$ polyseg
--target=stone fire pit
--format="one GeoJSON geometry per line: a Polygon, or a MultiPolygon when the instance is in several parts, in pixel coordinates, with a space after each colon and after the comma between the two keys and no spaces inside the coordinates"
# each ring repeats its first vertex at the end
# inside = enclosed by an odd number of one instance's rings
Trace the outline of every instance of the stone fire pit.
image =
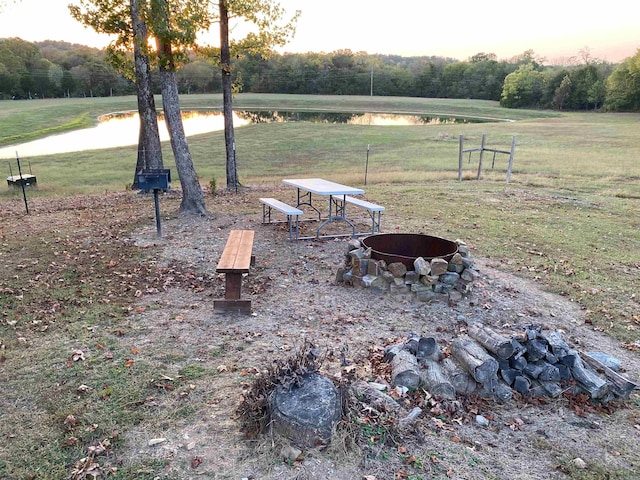
{"type": "Polygon", "coordinates": [[[466,244],[461,240],[452,241],[427,235],[398,233],[373,235],[360,240],[355,239],[350,241],[344,265],[338,268],[336,282],[364,288],[371,288],[395,294],[407,294],[413,292],[420,301],[448,300],[452,298],[460,298],[471,291],[473,282],[478,278],[478,270],[475,266],[466,244]]]}

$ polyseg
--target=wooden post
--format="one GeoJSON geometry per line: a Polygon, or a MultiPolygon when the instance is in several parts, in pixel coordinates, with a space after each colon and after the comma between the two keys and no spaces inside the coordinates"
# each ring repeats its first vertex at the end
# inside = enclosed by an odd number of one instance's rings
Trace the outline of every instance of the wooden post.
{"type": "Polygon", "coordinates": [[[480,153],[479,160],[479,164],[478,168],[477,179],[480,180],[481,178],[481,174],[483,161],[483,157],[485,148],[486,138],[486,134],[483,134],[482,137],[480,153]]]}
{"type": "Polygon", "coordinates": [[[516,143],[516,136],[512,137],[512,143],[511,148],[508,165],[507,175],[506,179],[506,183],[509,183],[510,181],[511,174],[514,156],[516,143]]]}
{"type": "Polygon", "coordinates": [[[459,162],[458,177],[458,181],[462,181],[463,156],[464,135],[460,135],[459,138],[459,162]]]}

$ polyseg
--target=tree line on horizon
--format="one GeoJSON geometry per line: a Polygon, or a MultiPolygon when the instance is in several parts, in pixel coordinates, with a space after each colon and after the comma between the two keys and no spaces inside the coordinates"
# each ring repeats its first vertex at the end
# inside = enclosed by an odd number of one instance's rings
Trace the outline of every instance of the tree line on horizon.
{"type": "MultiPolygon", "coordinates": [[[[258,55],[245,55],[235,60],[233,73],[236,89],[243,92],[264,93],[395,96],[494,100],[509,108],[539,108],[563,110],[583,110],[636,111],[640,110],[640,52],[617,65],[583,56],[582,62],[568,66],[544,65],[531,50],[507,60],[497,60],[494,54],[479,53],[464,61],[441,57],[407,57],[340,50],[327,53],[280,54],[274,52],[267,60],[258,55]]],[[[28,42],[18,38],[0,39],[0,99],[11,99],[118,96],[136,94],[135,84],[108,64],[106,51],[61,41],[28,42]]],[[[180,94],[221,93],[221,69],[192,53],[190,61],[176,72],[180,94]]],[[[154,91],[161,91],[157,75],[152,75],[154,91]]]]}

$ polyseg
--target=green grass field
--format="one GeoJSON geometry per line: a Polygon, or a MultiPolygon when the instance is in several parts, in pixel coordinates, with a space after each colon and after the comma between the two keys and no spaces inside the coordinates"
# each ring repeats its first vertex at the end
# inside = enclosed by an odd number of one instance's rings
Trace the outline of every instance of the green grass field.
{"type": "MultiPolygon", "coordinates": [[[[496,102],[410,98],[340,97],[241,94],[235,99],[236,108],[348,112],[382,112],[462,115],[515,120],[461,125],[405,127],[288,123],[263,124],[235,129],[239,176],[244,186],[279,185],[283,178],[316,176],[363,187],[368,144],[370,148],[366,188],[367,198],[386,206],[382,229],[425,233],[464,240],[473,247],[473,255],[490,259],[502,269],[536,281],[543,288],[576,301],[585,312],[586,322],[634,350],[640,345],[640,166],[640,123],[636,114],[569,113],[502,109],[496,102]],[[498,154],[491,170],[492,155],[485,156],[483,178],[477,181],[478,154],[464,158],[463,182],[457,181],[459,137],[464,135],[466,148],[478,147],[484,133],[489,147],[508,150],[513,136],[518,138],[511,182],[506,184],[507,156],[498,154]]],[[[21,159],[30,163],[39,185],[27,191],[28,198],[63,202],[71,214],[55,211],[48,216],[23,214],[21,190],[7,187],[0,191],[2,273],[0,277],[0,363],[3,367],[0,405],[6,413],[0,429],[0,478],[68,478],[70,459],[80,459],[89,443],[130,427],[151,413],[135,403],[148,394],[148,387],[125,367],[110,370],[96,359],[75,363],[71,355],[76,345],[95,345],[96,335],[87,332],[87,325],[107,325],[106,332],[97,334],[100,350],[121,356],[132,355],[126,342],[115,342],[113,333],[130,327],[128,303],[144,275],[153,277],[152,263],[138,257],[146,253],[105,240],[125,233],[150,217],[137,213],[137,204],[127,195],[114,196],[106,208],[93,194],[125,191],[133,178],[136,146],[21,159]],[[98,387],[102,402],[90,403],[64,385],[82,379],[98,387]],[[36,451],[40,461],[21,471],[11,459],[26,457],[36,451]],[[69,414],[76,414],[78,426],[70,425],[69,414]],[[34,406],[24,399],[39,398],[34,406]]],[[[93,124],[100,114],[135,109],[135,97],[114,98],[0,102],[0,147],[93,124]]],[[[225,187],[224,140],[222,131],[189,137],[190,150],[204,189],[215,178],[219,189],[225,187]]],[[[220,108],[221,96],[182,96],[182,109],[220,108]]],[[[208,194],[207,207],[212,213],[231,207],[208,194]]],[[[169,144],[164,145],[165,166],[171,168],[178,185],[169,144]]],[[[154,478],[163,465],[149,465],[147,478],[154,478]]],[[[123,469],[115,478],[133,478],[123,469]]]]}

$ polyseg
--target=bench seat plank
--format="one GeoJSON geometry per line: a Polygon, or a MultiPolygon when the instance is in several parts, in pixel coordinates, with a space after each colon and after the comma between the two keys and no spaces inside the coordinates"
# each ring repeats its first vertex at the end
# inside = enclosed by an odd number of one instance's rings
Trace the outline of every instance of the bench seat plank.
{"type": "Polygon", "coordinates": [[[349,196],[345,196],[345,201],[350,204],[356,205],[371,211],[384,211],[385,207],[354,197],[349,196]]]}
{"type": "Polygon", "coordinates": [[[214,310],[218,311],[237,312],[247,314],[251,314],[251,300],[245,300],[241,299],[241,289],[242,277],[244,273],[248,273],[253,262],[252,250],[255,232],[252,230],[231,230],[224,249],[216,269],[217,273],[225,273],[225,288],[224,299],[214,300],[214,310]]]}
{"type": "Polygon", "coordinates": [[[303,211],[296,207],[291,206],[274,198],[259,198],[260,203],[263,205],[263,216],[262,223],[271,223],[271,210],[274,209],[280,211],[286,215],[289,228],[289,238],[290,240],[299,238],[299,217],[303,215],[303,211]],[[295,225],[293,219],[295,216],[295,225]]]}
{"type": "Polygon", "coordinates": [[[344,199],[345,204],[351,204],[363,208],[367,210],[372,222],[372,226],[371,230],[371,234],[380,233],[381,229],[381,212],[385,211],[385,207],[367,201],[362,199],[350,196],[345,196],[344,199]]]}
{"type": "Polygon", "coordinates": [[[220,273],[248,273],[250,269],[253,243],[255,231],[250,230],[232,230],[229,236],[225,247],[217,266],[216,271],[220,273]]]}
{"type": "Polygon", "coordinates": [[[289,205],[276,199],[272,198],[259,198],[260,202],[273,208],[287,215],[298,216],[303,215],[303,211],[295,207],[289,205]]]}

